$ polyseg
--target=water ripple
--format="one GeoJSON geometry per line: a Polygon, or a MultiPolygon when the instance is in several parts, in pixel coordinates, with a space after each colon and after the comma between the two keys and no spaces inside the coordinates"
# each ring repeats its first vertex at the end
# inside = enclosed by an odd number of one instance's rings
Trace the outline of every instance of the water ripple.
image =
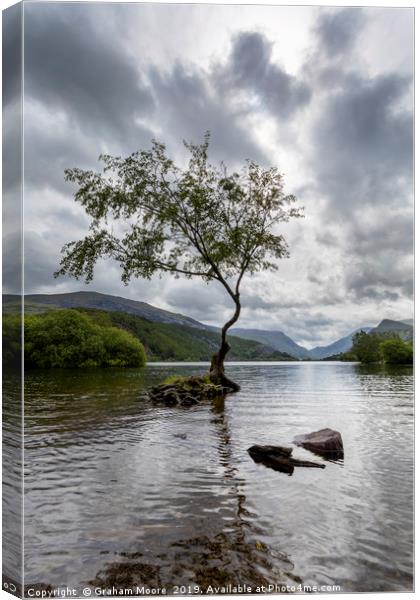
{"type": "MultiPolygon", "coordinates": [[[[139,370],[86,373],[29,373],[26,381],[25,432],[25,497],[27,581],[76,586],[92,579],[105,564],[105,555],[147,551],[148,556],[161,564],[176,560],[171,550],[186,540],[239,535],[253,547],[269,547],[271,564],[308,584],[340,584],[345,591],[400,591],[412,589],[413,431],[412,375],[404,371],[401,375],[367,370],[352,364],[281,363],[228,365],[229,374],[242,385],[242,391],[227,398],[223,407],[199,406],[187,411],[154,407],[141,399],[141,390],[171,374],[198,372],[201,367],[158,365],[139,370]],[[290,445],[295,435],[326,427],[341,431],[345,449],[344,461],[328,462],[325,470],[296,468],[291,478],[252,462],[246,450],[252,443],[290,445]]],[[[11,446],[18,430],[6,414],[13,414],[13,406],[5,393],[5,442],[11,446]]],[[[314,461],[312,453],[295,447],[294,456],[314,461]]],[[[10,495],[16,490],[18,471],[10,480],[10,495]]],[[[11,375],[5,389],[16,384],[11,375]]],[[[185,550],[182,561],[189,561],[185,550]]]]}

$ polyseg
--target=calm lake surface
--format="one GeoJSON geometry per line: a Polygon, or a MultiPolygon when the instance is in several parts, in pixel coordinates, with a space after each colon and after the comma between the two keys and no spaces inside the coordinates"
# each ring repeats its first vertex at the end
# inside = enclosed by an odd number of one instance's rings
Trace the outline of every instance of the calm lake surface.
{"type": "MultiPolygon", "coordinates": [[[[341,591],[412,590],[413,518],[413,419],[412,369],[388,371],[346,363],[230,363],[227,374],[242,385],[242,390],[220,402],[186,409],[157,407],[141,398],[142,389],[172,374],[200,374],[206,366],[153,364],[141,370],[49,371],[27,372],[25,410],[25,527],[26,583],[83,587],[101,572],[103,582],[119,562],[141,571],[149,564],[148,576],[163,584],[196,584],[198,569],[235,570],[239,584],[262,577],[269,581],[298,582],[308,585],[341,585],[341,591]],[[343,462],[327,462],[325,470],[296,468],[291,477],[254,463],[246,449],[255,443],[289,445],[295,435],[326,427],[342,432],[345,455],[343,462]]],[[[294,457],[324,462],[308,451],[296,447],[294,457]]],[[[13,388],[13,375],[7,383],[13,388]]]]}

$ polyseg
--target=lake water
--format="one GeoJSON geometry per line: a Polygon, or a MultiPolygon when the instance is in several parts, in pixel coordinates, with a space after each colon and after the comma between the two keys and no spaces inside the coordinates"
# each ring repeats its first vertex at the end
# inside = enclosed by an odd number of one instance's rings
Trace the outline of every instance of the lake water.
{"type": "MultiPolygon", "coordinates": [[[[126,586],[140,582],[153,587],[215,583],[257,584],[264,582],[317,586],[338,585],[342,591],[412,590],[413,518],[413,420],[412,369],[386,371],[351,363],[321,363],[230,363],[227,374],[242,385],[241,391],[221,401],[184,409],[156,407],[140,397],[143,388],[175,373],[188,374],[203,372],[205,365],[152,365],[140,370],[117,370],[28,372],[26,379],[25,424],[25,585],[75,586],[120,584],[126,586]],[[345,454],[343,461],[325,463],[326,469],[296,468],[291,477],[254,463],[246,449],[253,444],[290,445],[294,436],[327,427],[341,431],[345,454]]],[[[296,447],[294,457],[324,462],[307,451],[296,447]]],[[[14,375],[5,383],[5,404],[12,401],[6,391],[14,388],[14,375]]]]}

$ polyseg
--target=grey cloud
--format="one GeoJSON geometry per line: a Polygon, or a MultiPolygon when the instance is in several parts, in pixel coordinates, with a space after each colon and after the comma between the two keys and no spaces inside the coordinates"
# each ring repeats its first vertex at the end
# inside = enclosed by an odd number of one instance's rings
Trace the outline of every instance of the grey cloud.
{"type": "MultiPolygon", "coordinates": [[[[328,216],[340,229],[341,235],[335,247],[339,249],[344,271],[344,290],[357,301],[397,300],[409,292],[412,273],[402,266],[405,257],[412,255],[412,193],[413,124],[411,111],[403,106],[411,89],[411,80],[396,73],[370,78],[359,75],[356,80],[353,73],[347,75],[343,64],[340,85],[329,93],[311,132],[313,149],[312,165],[319,192],[328,202],[328,216]]],[[[334,240],[326,233],[317,236],[317,241],[327,246],[334,240]]]]}
{"type": "Polygon", "coordinates": [[[37,110],[25,111],[32,117],[27,119],[27,124],[25,128],[25,185],[40,189],[47,188],[52,188],[64,194],[70,195],[73,187],[64,178],[64,170],[75,166],[95,169],[99,167],[97,159],[101,151],[100,141],[84,134],[81,130],[73,128],[70,122],[66,120],[61,126],[46,128],[34,118],[37,110]]]}
{"type": "Polygon", "coordinates": [[[45,238],[34,231],[26,231],[24,236],[25,286],[26,294],[30,290],[37,289],[43,286],[47,286],[51,284],[53,272],[57,269],[57,257],[59,253],[59,248],[55,249],[45,238]]]}
{"type": "Polygon", "coordinates": [[[303,322],[303,326],[311,329],[315,327],[321,327],[330,326],[334,324],[334,320],[330,317],[326,317],[320,313],[315,314],[315,315],[305,318],[303,322]]]}
{"type": "Polygon", "coordinates": [[[352,220],[347,228],[343,225],[343,249],[347,257],[344,281],[346,292],[358,301],[365,301],[381,299],[395,300],[405,297],[411,297],[413,284],[413,223],[412,214],[408,211],[401,213],[385,207],[382,213],[377,215],[374,220],[352,220]]]}
{"type": "Polygon", "coordinates": [[[400,294],[396,292],[391,292],[387,290],[381,290],[374,287],[368,288],[365,288],[366,295],[370,300],[374,299],[383,301],[382,300],[395,302],[400,299],[400,294]]]}
{"type": "Polygon", "coordinates": [[[168,288],[165,295],[165,300],[172,311],[183,313],[197,319],[203,322],[212,324],[216,326],[221,326],[231,315],[234,309],[233,304],[223,288],[218,283],[212,283],[207,285],[202,281],[198,279],[188,281],[184,280],[180,283],[172,283],[168,288]]]}
{"type": "Polygon", "coordinates": [[[234,39],[231,52],[226,65],[221,70],[219,80],[222,87],[245,90],[255,95],[265,107],[276,116],[287,117],[308,103],[311,97],[311,90],[306,83],[289,74],[273,61],[271,55],[271,44],[265,36],[256,32],[242,32],[234,39]]]}
{"type": "Polygon", "coordinates": [[[292,309],[289,313],[286,319],[278,324],[277,328],[281,330],[297,342],[305,347],[310,348],[318,344],[321,340],[328,343],[338,338],[337,332],[337,323],[336,319],[330,318],[317,311],[309,315],[307,310],[303,311],[292,309]]]}
{"type": "Polygon", "coordinates": [[[155,122],[170,150],[179,150],[181,140],[201,141],[206,130],[212,131],[211,155],[230,163],[241,162],[248,158],[267,164],[269,159],[253,140],[250,131],[244,126],[242,115],[230,108],[224,96],[215,94],[211,84],[212,74],[180,63],[176,64],[166,73],[152,66],[140,68],[140,56],[138,63],[123,48],[124,26],[128,17],[127,7],[104,5],[73,5],[37,4],[26,6],[25,77],[25,91],[29,100],[34,99],[59,119],[59,126],[49,129],[36,120],[36,105],[26,133],[27,181],[41,186],[47,183],[65,191],[62,176],[63,169],[69,166],[95,167],[96,157],[103,151],[113,154],[126,154],[149,145],[155,134],[145,123],[155,122]],[[109,28],[110,16],[114,16],[115,26],[111,40],[109,28]]]}
{"type": "Polygon", "coordinates": [[[347,291],[357,299],[397,299],[397,297],[411,297],[413,282],[413,226],[412,215],[410,211],[400,212],[388,209],[377,215],[375,220],[360,222],[358,227],[353,227],[347,234],[346,243],[348,248],[353,250],[347,254],[351,258],[347,267],[345,280],[347,291]]]}
{"type": "Polygon", "coordinates": [[[8,293],[17,294],[21,293],[22,287],[22,234],[18,231],[6,233],[3,230],[2,248],[3,252],[2,259],[2,285],[3,293],[8,293]]]}
{"type": "MultiPolygon", "coordinates": [[[[20,288],[22,264],[22,259],[24,262],[24,275],[25,293],[37,292],[44,286],[50,287],[54,283],[52,277],[53,273],[57,268],[58,263],[57,258],[60,250],[55,245],[41,235],[34,231],[27,230],[24,236],[24,250],[22,254],[22,235],[18,232],[12,233],[4,237],[3,244],[4,257],[3,268],[3,293],[20,293],[20,288]]],[[[72,284],[74,288],[74,282],[72,284]]]]}
{"type": "Polygon", "coordinates": [[[254,315],[258,313],[263,314],[264,312],[271,311],[271,314],[276,311],[294,307],[307,307],[311,305],[311,300],[300,298],[291,299],[282,297],[281,294],[274,300],[267,300],[257,294],[248,291],[247,287],[244,286],[242,297],[243,307],[245,311],[252,312],[254,315]]]}
{"type": "Polygon", "coordinates": [[[23,177],[22,170],[22,116],[21,105],[18,99],[14,101],[3,107],[3,142],[2,165],[2,185],[3,193],[13,191],[19,195],[23,177]]]}
{"type": "Polygon", "coordinates": [[[366,300],[382,298],[395,300],[399,297],[412,295],[412,282],[413,272],[411,267],[403,260],[390,248],[388,252],[384,253],[377,257],[373,257],[368,260],[359,259],[354,261],[353,264],[348,266],[346,274],[346,288],[355,300],[366,300]]]}
{"type": "Polygon", "coordinates": [[[260,310],[258,309],[267,310],[274,310],[279,307],[280,302],[278,301],[267,300],[261,295],[244,291],[242,294],[242,301],[247,310],[260,310]]]}
{"type": "MultiPolygon", "coordinates": [[[[27,31],[27,78],[26,169],[27,214],[33,214],[44,230],[29,235],[26,247],[28,292],[83,289],[83,283],[68,279],[52,280],[63,242],[81,237],[87,229],[82,216],[74,210],[71,186],[63,181],[64,167],[96,168],[98,153],[124,154],[149,145],[152,136],[167,142],[169,153],[178,159],[181,139],[200,141],[207,128],[212,132],[211,156],[236,165],[248,157],[266,165],[276,162],[274,143],[287,143],[301,170],[296,176],[297,195],[303,195],[307,210],[308,237],[300,228],[291,239],[292,256],[300,256],[298,272],[288,269],[272,283],[272,274],[261,274],[258,283],[245,281],[241,325],[275,327],[312,344],[333,339],[339,324],[344,333],[365,322],[357,311],[361,305],[369,316],[385,306],[406,306],[411,289],[410,257],[412,250],[411,206],[412,118],[409,108],[412,81],[384,68],[385,75],[372,77],[356,56],[366,12],[355,9],[322,11],[316,30],[316,47],[312,49],[311,59],[294,77],[274,60],[270,41],[261,33],[250,31],[234,34],[227,58],[211,62],[211,53],[219,50],[217,38],[205,64],[169,61],[164,69],[156,67],[153,44],[148,57],[137,56],[137,46],[123,37],[127,18],[137,19],[136,5],[119,6],[34,3],[25,5],[27,31]],[[271,127],[276,118],[279,126],[266,147],[259,145],[250,124],[256,115],[271,127]],[[271,293],[260,293],[260,284],[271,293]]],[[[128,288],[122,287],[117,264],[98,264],[92,289],[139,299],[219,325],[231,311],[229,299],[201,283],[169,279],[132,282],[128,288]]],[[[8,272],[13,278],[13,263],[8,272]]]]}
{"type": "Polygon", "coordinates": [[[310,271],[308,275],[308,279],[311,283],[322,284],[323,280],[315,273],[311,271],[310,271]]]}
{"type": "Polygon", "coordinates": [[[397,103],[409,89],[410,81],[395,74],[370,80],[360,80],[358,86],[345,87],[341,92],[328,98],[324,109],[313,131],[314,146],[317,150],[314,161],[320,187],[331,200],[331,208],[350,211],[358,204],[379,204],[388,203],[392,198],[391,194],[398,193],[402,177],[409,181],[411,174],[413,145],[412,130],[412,115],[407,111],[397,110],[397,103]]]}
{"type": "Polygon", "coordinates": [[[354,217],[355,211],[367,207],[390,207],[397,204],[409,207],[413,152],[412,79],[395,72],[370,76],[366,68],[351,58],[357,55],[351,44],[361,32],[367,20],[366,11],[353,8],[323,11],[316,26],[316,43],[303,70],[309,71],[314,93],[319,100],[314,119],[309,128],[311,146],[313,150],[311,159],[314,176],[318,189],[329,201],[328,210],[335,213],[335,218],[342,218],[344,224],[354,217]],[[332,63],[327,59],[323,59],[322,53],[325,47],[336,50],[336,60],[332,63]],[[338,53],[338,49],[346,50],[345,56],[338,53]]]}
{"type": "Polygon", "coordinates": [[[341,241],[337,235],[331,231],[327,229],[327,230],[320,232],[316,233],[316,241],[320,244],[331,248],[340,246],[341,241]]]}
{"type": "Polygon", "coordinates": [[[340,64],[335,63],[332,65],[327,62],[327,66],[321,65],[319,62],[319,57],[316,53],[308,62],[305,66],[305,70],[308,76],[316,79],[315,84],[317,88],[324,89],[328,93],[332,93],[338,89],[338,90],[344,86],[349,86],[352,79],[356,88],[361,74],[357,73],[359,72],[343,70],[340,64]]]}
{"type": "Polygon", "coordinates": [[[228,163],[243,162],[245,158],[252,159],[262,163],[267,163],[268,159],[263,150],[253,141],[249,131],[243,126],[241,116],[235,113],[225,101],[225,98],[214,94],[209,85],[205,74],[177,63],[171,71],[164,73],[154,68],[150,70],[150,78],[159,117],[160,125],[166,130],[170,131],[171,137],[176,143],[174,148],[179,147],[180,140],[185,139],[189,141],[201,141],[206,130],[210,131],[212,135],[210,148],[212,155],[228,163]]]}
{"type": "Polygon", "coordinates": [[[3,30],[2,67],[2,75],[3,79],[2,92],[2,96],[3,108],[10,103],[20,99],[21,91],[22,65],[22,16],[23,6],[21,3],[10,7],[3,11],[2,15],[3,19],[2,26],[3,30]]]}
{"type": "Polygon", "coordinates": [[[153,106],[152,94],[143,81],[135,63],[124,50],[122,45],[123,31],[118,32],[111,40],[107,34],[105,17],[110,15],[101,6],[45,3],[25,6],[25,93],[41,101],[53,110],[67,112],[77,126],[89,130],[91,135],[101,138],[111,135],[131,146],[130,151],[137,149],[136,139],[141,139],[142,130],[134,124],[135,117],[147,117],[153,106]]]}
{"type": "Polygon", "coordinates": [[[265,36],[254,32],[242,32],[233,40],[231,53],[224,63],[214,64],[208,72],[203,72],[196,68],[178,62],[171,70],[164,72],[155,68],[150,69],[149,77],[160,125],[171,132],[171,137],[177,139],[197,140],[201,139],[205,130],[210,130],[212,134],[211,151],[214,156],[225,161],[229,164],[240,162],[247,158],[266,165],[271,162],[265,152],[252,138],[252,133],[246,125],[246,117],[253,114],[255,107],[251,104],[238,107],[235,95],[239,91],[243,90],[258,97],[262,105],[277,116],[289,116],[309,102],[311,95],[309,87],[303,82],[288,74],[284,70],[271,60],[271,44],[265,36]]]}
{"type": "Polygon", "coordinates": [[[384,252],[391,252],[395,255],[412,255],[414,242],[413,216],[411,212],[400,213],[395,210],[390,209],[382,212],[375,220],[359,222],[357,227],[353,227],[349,235],[348,242],[351,243],[357,253],[363,256],[377,256],[384,252]]]}
{"type": "Polygon", "coordinates": [[[316,32],[319,37],[321,47],[326,50],[328,54],[333,55],[344,53],[349,51],[355,43],[360,32],[363,27],[365,18],[362,10],[355,7],[351,7],[340,10],[336,10],[322,14],[317,24],[316,32]]]}
{"type": "Polygon", "coordinates": [[[22,236],[20,231],[22,214],[22,196],[21,192],[22,178],[21,155],[22,148],[21,93],[22,58],[21,54],[22,10],[22,4],[18,4],[3,11],[3,53],[2,57],[3,81],[2,93],[3,109],[3,142],[2,165],[2,208],[3,238],[2,275],[3,293],[20,293],[22,285],[21,269],[22,257],[22,236]]]}
{"type": "MultiPolygon", "coordinates": [[[[24,251],[25,293],[63,293],[78,290],[93,290],[148,302],[158,305],[166,283],[158,278],[151,280],[136,280],[125,287],[121,282],[121,270],[117,264],[110,260],[100,261],[95,269],[95,278],[92,284],[86,285],[83,280],[76,280],[67,276],[53,279],[53,273],[57,269],[60,259],[60,232],[52,227],[46,234],[42,235],[32,230],[25,230],[24,251]]],[[[7,285],[4,289],[4,293],[18,293],[17,289],[20,259],[18,250],[20,241],[19,236],[15,234],[8,237],[5,241],[8,258],[4,275],[7,280],[7,285]]],[[[67,234],[72,238],[72,233],[67,234]]]]}

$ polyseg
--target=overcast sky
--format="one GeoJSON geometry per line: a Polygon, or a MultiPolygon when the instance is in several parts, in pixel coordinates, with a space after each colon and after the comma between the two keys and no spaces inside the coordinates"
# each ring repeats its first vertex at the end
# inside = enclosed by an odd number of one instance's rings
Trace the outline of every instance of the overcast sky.
{"type": "MultiPolygon", "coordinates": [[[[99,264],[92,284],[64,278],[55,281],[51,275],[59,263],[61,245],[84,236],[89,221],[73,199],[74,188],[62,178],[65,167],[97,168],[100,152],[123,155],[148,147],[153,137],[167,143],[169,153],[181,163],[185,158],[182,140],[200,142],[206,129],[212,131],[211,158],[235,166],[250,158],[284,172],[287,193],[295,193],[307,217],[285,225],[283,232],[290,245],[291,258],[282,261],[276,273],[264,273],[244,279],[241,327],[280,329],[305,346],[328,343],[362,325],[373,325],[383,318],[407,318],[412,317],[412,138],[413,10],[400,8],[334,8],[253,6],[30,3],[25,5],[25,293],[50,293],[89,289],[136,299],[219,326],[233,309],[221,285],[170,278],[134,281],[126,288],[121,282],[118,266],[110,262],[99,264]]],[[[4,291],[16,292],[16,264],[11,263],[4,275],[4,291]]],[[[12,84],[5,105],[6,116],[16,110],[17,97],[12,84]]],[[[10,245],[17,238],[5,224],[10,245]]],[[[11,176],[7,195],[16,183],[11,176]]]]}

